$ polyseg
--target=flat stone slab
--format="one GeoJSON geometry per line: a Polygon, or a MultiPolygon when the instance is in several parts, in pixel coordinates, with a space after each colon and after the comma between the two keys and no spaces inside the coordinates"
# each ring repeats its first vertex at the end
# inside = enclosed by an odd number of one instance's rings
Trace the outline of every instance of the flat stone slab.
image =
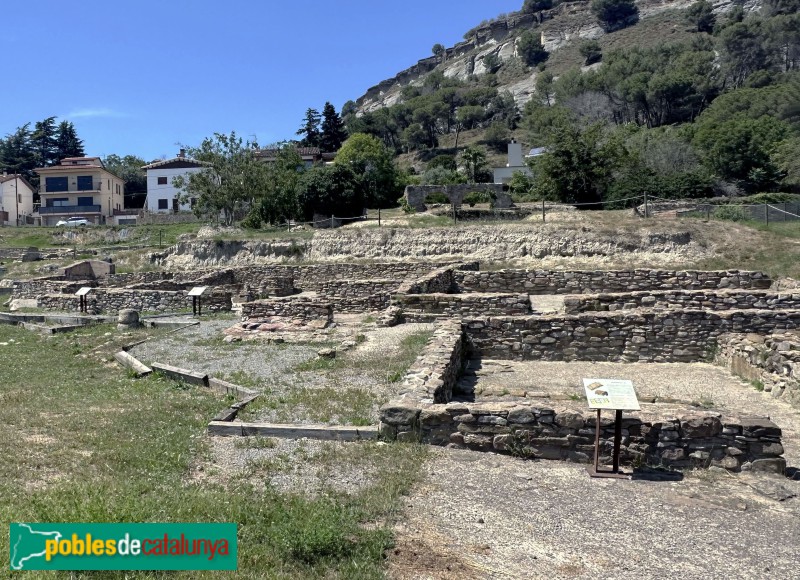
{"type": "Polygon", "coordinates": [[[208,375],[204,373],[181,368],[161,363],[152,363],[152,369],[162,373],[167,376],[176,380],[205,387],[209,387],[208,375]]]}
{"type": "Polygon", "coordinates": [[[114,354],[114,358],[121,364],[126,367],[131,369],[136,373],[137,377],[141,377],[146,376],[152,373],[152,369],[148,367],[143,363],[125,351],[120,351],[114,354]]]}
{"type": "Polygon", "coordinates": [[[377,426],[356,427],[352,426],[308,425],[256,423],[236,423],[217,421],[212,421],[208,426],[208,434],[214,436],[264,436],[289,439],[298,439],[305,438],[322,440],[343,441],[373,440],[378,437],[379,430],[377,426]]]}

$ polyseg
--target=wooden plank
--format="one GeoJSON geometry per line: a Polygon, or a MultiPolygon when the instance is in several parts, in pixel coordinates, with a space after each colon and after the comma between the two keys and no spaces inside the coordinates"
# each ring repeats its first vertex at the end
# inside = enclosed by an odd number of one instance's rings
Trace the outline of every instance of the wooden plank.
{"type": "Polygon", "coordinates": [[[181,368],[161,363],[152,363],[153,370],[158,371],[171,378],[188,383],[206,387],[208,387],[208,375],[204,373],[181,368]]]}
{"type": "Polygon", "coordinates": [[[214,436],[242,436],[242,423],[218,422],[211,422],[208,426],[208,434],[214,436]]]}
{"type": "Polygon", "coordinates": [[[228,435],[265,436],[289,439],[298,439],[305,438],[323,440],[356,441],[361,440],[374,439],[378,437],[379,428],[375,426],[360,427],[348,426],[313,425],[243,423],[215,422],[209,423],[208,432],[212,435],[228,435]],[[238,426],[238,433],[236,428],[231,426],[238,426]]]}
{"type": "Polygon", "coordinates": [[[238,414],[240,408],[230,407],[218,413],[213,419],[212,422],[230,422],[234,420],[238,414]]]}
{"type": "Polygon", "coordinates": [[[247,406],[250,403],[257,399],[260,395],[260,393],[256,393],[235,403],[230,407],[235,409],[240,410],[247,406]]]}
{"type": "Polygon", "coordinates": [[[146,376],[152,373],[152,370],[140,361],[125,351],[122,351],[115,353],[114,358],[122,365],[135,371],[137,377],[141,377],[146,376]]]}
{"type": "Polygon", "coordinates": [[[248,398],[258,393],[251,389],[245,388],[217,378],[210,377],[208,382],[211,389],[223,395],[231,395],[237,398],[248,398]]]}

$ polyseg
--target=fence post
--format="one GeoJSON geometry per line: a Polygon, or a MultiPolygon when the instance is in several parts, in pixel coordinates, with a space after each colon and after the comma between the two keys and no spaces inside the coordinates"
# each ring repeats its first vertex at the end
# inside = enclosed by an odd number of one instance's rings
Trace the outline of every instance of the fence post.
{"type": "Polygon", "coordinates": [[[333,229],[334,229],[334,214],[331,215],[330,228],[333,229]]]}
{"type": "Polygon", "coordinates": [[[546,223],[546,214],[545,205],[545,201],[543,198],[542,203],[542,215],[543,223],[546,223]]]}
{"type": "Polygon", "coordinates": [[[706,207],[706,221],[710,221],[710,213],[711,207],[712,206],[708,205],[706,207]]]}
{"type": "Polygon", "coordinates": [[[769,224],[769,206],[766,202],[764,205],[764,208],[765,222],[768,227],[769,224]]]}
{"type": "Polygon", "coordinates": [[[381,227],[381,210],[379,207],[378,212],[378,226],[381,227]]]}
{"type": "Polygon", "coordinates": [[[456,207],[455,203],[452,204],[453,215],[454,225],[456,225],[457,224],[456,207]]]}
{"type": "Polygon", "coordinates": [[[783,220],[784,222],[787,221],[787,202],[785,202],[783,203],[784,207],[783,209],[784,211],[783,216],[783,220]]]}
{"type": "Polygon", "coordinates": [[[649,217],[648,202],[648,197],[647,192],[644,192],[644,206],[645,208],[644,217],[647,218],[649,217]]]}

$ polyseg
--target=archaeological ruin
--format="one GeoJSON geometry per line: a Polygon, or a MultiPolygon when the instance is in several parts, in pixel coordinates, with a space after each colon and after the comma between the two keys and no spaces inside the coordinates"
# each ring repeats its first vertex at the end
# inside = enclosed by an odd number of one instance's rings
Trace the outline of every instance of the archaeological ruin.
{"type": "MultiPolygon", "coordinates": [[[[338,325],[346,316],[372,314],[378,327],[418,322],[436,325],[433,337],[399,383],[399,390],[380,409],[378,425],[349,432],[344,425],[339,437],[373,437],[576,462],[589,462],[593,452],[596,417],[578,396],[538,392],[534,385],[518,383],[500,393],[481,386],[491,365],[540,364],[550,361],[605,363],[716,363],[749,381],[758,381],[771,395],[795,404],[800,400],[800,347],[796,332],[800,327],[800,289],[776,287],[767,275],[758,271],[590,270],[505,269],[484,271],[476,261],[375,263],[261,264],[191,270],[116,274],[111,270],[78,263],[57,274],[13,283],[11,300],[34,300],[42,311],[78,312],[78,288],[92,288],[87,295],[88,313],[108,316],[130,309],[146,314],[185,313],[191,308],[190,288],[205,287],[203,310],[210,313],[232,311],[242,318],[225,332],[229,340],[283,340],[292,333],[315,332],[338,325]]],[[[785,469],[780,425],[744,409],[722,409],[665,396],[640,393],[642,411],[623,418],[622,460],[627,464],[654,464],[675,468],[716,466],[733,471],[747,470],[780,472],[785,469]]],[[[211,434],[259,433],[258,428],[236,423],[236,411],[209,426],[211,434]]],[[[602,462],[608,462],[615,425],[611,419],[601,420],[602,462]]]]}

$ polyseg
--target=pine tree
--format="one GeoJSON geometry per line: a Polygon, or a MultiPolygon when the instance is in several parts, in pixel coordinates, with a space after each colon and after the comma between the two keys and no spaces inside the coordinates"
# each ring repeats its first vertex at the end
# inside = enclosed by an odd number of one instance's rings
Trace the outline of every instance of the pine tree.
{"type": "Polygon", "coordinates": [[[34,130],[30,137],[37,165],[40,167],[45,167],[53,165],[58,162],[57,139],[57,130],[55,121],[55,117],[49,117],[41,121],[36,122],[34,130]]]}
{"type": "Polygon", "coordinates": [[[319,147],[321,138],[320,125],[321,117],[319,111],[309,108],[306,112],[304,119],[303,124],[296,134],[304,136],[300,143],[301,146],[308,147],[319,147]]]}
{"type": "Polygon", "coordinates": [[[56,141],[57,161],[67,157],[80,157],[85,155],[83,141],[78,138],[74,125],[68,121],[62,121],[58,127],[56,141]]]}
{"type": "Polygon", "coordinates": [[[343,121],[333,105],[329,102],[326,102],[323,110],[322,131],[320,142],[321,149],[325,152],[335,152],[339,150],[344,142],[347,138],[347,132],[343,121]]]}
{"type": "Polygon", "coordinates": [[[18,173],[26,177],[29,181],[38,183],[33,170],[37,165],[35,153],[31,141],[30,123],[18,128],[13,134],[7,135],[0,148],[0,170],[4,170],[10,173],[18,173]]]}

